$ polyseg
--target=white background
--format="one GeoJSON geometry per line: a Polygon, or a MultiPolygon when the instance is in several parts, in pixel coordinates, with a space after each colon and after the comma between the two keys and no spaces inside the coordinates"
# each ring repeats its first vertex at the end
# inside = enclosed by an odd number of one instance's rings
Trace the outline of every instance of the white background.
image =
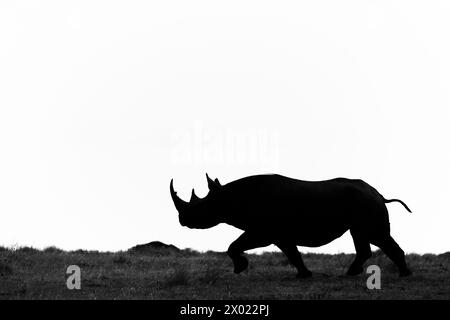
{"type": "MultiPolygon", "coordinates": [[[[179,195],[187,199],[193,186],[201,197],[207,193],[205,171],[225,183],[250,174],[274,172],[305,180],[318,180],[339,177],[362,178],[379,190],[386,198],[401,198],[414,210],[410,215],[399,204],[389,204],[392,234],[406,252],[447,252],[449,240],[450,151],[448,146],[450,97],[450,2],[444,1],[8,1],[0,2],[0,245],[29,245],[41,248],[52,245],[66,249],[124,250],[136,244],[156,240],[201,250],[224,250],[241,232],[225,224],[205,231],[180,227],[169,193],[169,181],[173,176],[179,195]]],[[[354,252],[349,233],[323,248],[303,250],[322,252],[354,252]]]]}

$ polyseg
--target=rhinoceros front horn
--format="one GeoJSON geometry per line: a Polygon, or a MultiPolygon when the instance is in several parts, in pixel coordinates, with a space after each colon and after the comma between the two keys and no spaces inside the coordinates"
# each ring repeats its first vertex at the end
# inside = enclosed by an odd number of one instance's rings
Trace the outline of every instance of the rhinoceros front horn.
{"type": "Polygon", "coordinates": [[[185,210],[189,204],[177,196],[177,194],[174,189],[173,186],[173,180],[172,178],[170,185],[170,191],[172,199],[176,208],[179,212],[181,212],[185,210]]]}

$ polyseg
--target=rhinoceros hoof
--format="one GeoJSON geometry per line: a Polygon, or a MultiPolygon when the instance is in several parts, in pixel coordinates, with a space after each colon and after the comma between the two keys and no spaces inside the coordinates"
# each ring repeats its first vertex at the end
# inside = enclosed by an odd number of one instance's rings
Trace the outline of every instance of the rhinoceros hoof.
{"type": "Polygon", "coordinates": [[[355,276],[361,274],[364,270],[362,266],[351,266],[347,272],[346,274],[349,276],[355,276]]]}
{"type": "Polygon", "coordinates": [[[308,270],[302,270],[297,273],[296,278],[307,278],[312,277],[312,272],[308,270]]]}
{"type": "Polygon", "coordinates": [[[248,265],[248,260],[244,257],[238,257],[233,261],[234,263],[234,273],[238,274],[247,269],[248,265]]]}

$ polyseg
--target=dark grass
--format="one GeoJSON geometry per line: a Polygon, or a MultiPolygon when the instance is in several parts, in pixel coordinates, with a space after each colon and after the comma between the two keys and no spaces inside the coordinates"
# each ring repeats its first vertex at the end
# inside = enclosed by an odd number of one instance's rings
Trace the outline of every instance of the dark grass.
{"type": "Polygon", "coordinates": [[[378,250],[365,265],[376,264],[382,269],[381,282],[381,290],[368,290],[366,286],[367,274],[354,277],[348,277],[344,275],[354,256],[350,254],[303,254],[305,262],[313,273],[313,277],[308,279],[296,279],[294,269],[283,254],[276,252],[247,255],[250,262],[249,270],[237,276],[232,271],[232,264],[225,253],[215,252],[199,253],[190,249],[177,252],[160,250],[143,253],[129,252],[105,253],[81,250],[68,252],[52,247],[41,251],[31,248],[8,249],[0,247],[0,299],[450,299],[450,253],[438,255],[430,254],[421,255],[411,254],[407,256],[407,260],[414,274],[406,278],[398,278],[396,267],[378,250]],[[69,265],[78,265],[81,269],[81,290],[68,290],[66,286],[66,270],[69,265]]]}

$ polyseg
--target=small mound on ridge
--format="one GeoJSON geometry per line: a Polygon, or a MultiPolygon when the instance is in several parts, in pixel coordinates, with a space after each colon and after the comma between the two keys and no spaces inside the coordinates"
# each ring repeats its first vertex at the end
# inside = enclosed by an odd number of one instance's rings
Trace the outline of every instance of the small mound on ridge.
{"type": "Polygon", "coordinates": [[[166,254],[179,253],[181,252],[181,250],[175,246],[170,244],[166,244],[162,242],[158,241],[153,241],[146,244],[137,245],[133,247],[128,250],[130,252],[142,254],[157,254],[162,255],[166,254]]]}

